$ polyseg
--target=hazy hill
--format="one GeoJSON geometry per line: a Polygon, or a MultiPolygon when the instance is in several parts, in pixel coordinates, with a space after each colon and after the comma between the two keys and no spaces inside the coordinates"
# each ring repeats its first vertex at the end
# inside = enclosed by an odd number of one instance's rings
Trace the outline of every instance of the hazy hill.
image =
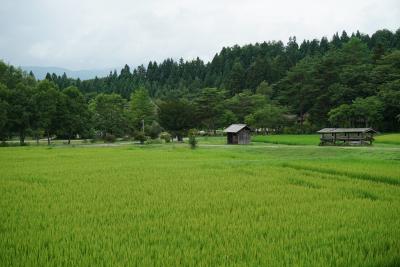
{"type": "Polygon", "coordinates": [[[44,79],[47,73],[54,73],[58,75],[63,75],[65,72],[68,77],[76,79],[79,78],[82,80],[92,79],[97,76],[98,77],[103,77],[107,76],[112,69],[98,69],[76,70],[71,70],[63,68],[57,67],[50,67],[30,66],[20,66],[23,70],[28,72],[32,71],[37,79],[44,79]]]}

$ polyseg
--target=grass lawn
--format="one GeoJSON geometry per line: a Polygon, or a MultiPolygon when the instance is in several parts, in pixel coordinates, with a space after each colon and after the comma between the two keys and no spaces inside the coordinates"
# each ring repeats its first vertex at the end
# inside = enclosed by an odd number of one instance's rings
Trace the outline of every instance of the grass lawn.
{"type": "Polygon", "coordinates": [[[119,266],[234,265],[266,266],[283,265],[312,266],[399,266],[400,259],[400,150],[396,148],[343,148],[310,146],[264,147],[250,146],[202,147],[192,150],[186,145],[162,145],[107,147],[14,147],[0,148],[0,266],[82,266],[115,265],[119,266]]]}

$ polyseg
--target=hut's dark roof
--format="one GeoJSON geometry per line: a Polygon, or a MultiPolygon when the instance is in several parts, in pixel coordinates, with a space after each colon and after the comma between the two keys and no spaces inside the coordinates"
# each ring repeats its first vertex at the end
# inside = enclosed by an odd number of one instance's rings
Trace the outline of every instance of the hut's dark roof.
{"type": "Polygon", "coordinates": [[[240,131],[245,128],[247,128],[249,130],[251,129],[245,124],[233,124],[231,125],[224,130],[224,132],[229,133],[236,133],[240,131]]]}
{"type": "Polygon", "coordinates": [[[376,131],[371,128],[326,128],[319,130],[318,133],[367,133],[371,132],[376,133],[376,131]]]}

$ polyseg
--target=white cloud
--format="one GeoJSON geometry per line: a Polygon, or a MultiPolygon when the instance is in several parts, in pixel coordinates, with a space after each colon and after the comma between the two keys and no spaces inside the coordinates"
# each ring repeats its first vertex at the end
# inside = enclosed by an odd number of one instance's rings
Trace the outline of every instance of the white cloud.
{"type": "Polygon", "coordinates": [[[161,60],[168,57],[178,58],[182,56],[187,59],[199,56],[207,61],[224,46],[260,42],[267,40],[282,40],[286,43],[289,36],[297,35],[297,40],[317,38],[324,36],[330,37],[334,32],[345,30],[349,33],[358,29],[369,34],[384,27],[395,31],[400,25],[400,6],[397,0],[359,0],[351,1],[339,0],[330,2],[313,0],[294,1],[284,0],[279,1],[261,0],[244,1],[232,0],[206,0],[180,1],[176,0],[166,1],[160,0],[138,1],[121,0],[107,1],[88,0],[84,1],[74,0],[2,0],[0,11],[0,57],[13,64],[20,65],[58,66],[76,69],[120,66],[126,63],[132,65],[145,64],[150,60],[161,60]]]}

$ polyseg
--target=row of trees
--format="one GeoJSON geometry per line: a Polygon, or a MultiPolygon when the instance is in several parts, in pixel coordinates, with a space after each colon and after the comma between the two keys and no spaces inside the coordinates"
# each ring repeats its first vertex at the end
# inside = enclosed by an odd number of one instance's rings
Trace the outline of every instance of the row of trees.
{"type": "Polygon", "coordinates": [[[10,89],[0,82],[0,137],[3,141],[15,135],[19,135],[20,143],[24,144],[26,136],[31,136],[37,139],[46,136],[50,144],[50,137],[55,135],[66,138],[70,140],[78,134],[85,135],[87,130],[86,126],[89,119],[89,115],[86,102],[82,93],[75,87],[68,87],[61,91],[57,89],[55,84],[46,80],[37,83],[33,80],[23,78],[23,82],[18,83],[15,87],[10,89]]]}
{"type": "Polygon", "coordinates": [[[15,135],[19,136],[20,143],[24,144],[26,136],[31,136],[38,140],[43,137],[47,138],[49,145],[53,136],[70,140],[78,136],[85,138],[93,138],[97,137],[110,140],[116,137],[136,137],[141,140],[143,134],[152,138],[157,138],[162,131],[166,130],[181,140],[190,128],[196,128],[213,131],[239,121],[245,121],[257,127],[271,127],[278,128],[285,125],[287,110],[271,99],[272,89],[266,82],[262,82],[257,88],[256,93],[246,90],[231,97],[226,90],[215,88],[205,88],[189,98],[170,95],[162,98],[152,99],[146,88],[137,88],[131,95],[128,101],[120,95],[115,93],[107,94],[101,93],[90,99],[86,98],[76,86],[70,86],[61,90],[55,83],[46,79],[42,81],[36,81],[32,75],[28,75],[11,66],[0,62],[0,96],[1,140],[5,140],[15,135]]]}
{"type": "Polygon", "coordinates": [[[192,127],[212,132],[233,123],[246,123],[256,128],[295,132],[312,132],[320,127],[371,126],[381,131],[400,131],[399,119],[400,109],[400,69],[399,30],[395,33],[383,29],[370,36],[357,33],[349,37],[344,31],[340,37],[336,34],[330,42],[326,39],[305,41],[299,46],[293,37],[285,47],[281,42],[274,42],[223,49],[210,63],[205,64],[200,60],[175,62],[169,59],[160,64],[151,61],[147,68],[140,66],[131,72],[127,65],[119,74],[115,72],[104,78],[85,81],[71,79],[67,77],[48,74],[45,80],[37,82],[32,73],[27,74],[7,64],[0,63],[0,137],[2,141],[18,134],[22,144],[27,135],[37,138],[47,136],[49,143],[52,136],[70,139],[76,136],[110,138],[128,136],[135,136],[142,141],[143,135],[157,137],[164,129],[180,139],[192,127]]]}
{"type": "Polygon", "coordinates": [[[15,83],[15,87],[8,88],[4,83],[0,83],[0,94],[1,140],[5,140],[15,135],[19,135],[20,143],[24,144],[26,136],[32,136],[37,140],[45,136],[50,144],[52,136],[69,140],[78,136],[85,138],[100,137],[107,140],[111,140],[115,137],[131,136],[138,137],[140,141],[143,134],[152,138],[157,138],[162,130],[167,130],[180,140],[189,129],[194,127],[210,130],[214,130],[238,121],[245,121],[259,127],[280,127],[285,122],[284,109],[280,107],[270,99],[271,87],[265,82],[261,83],[255,95],[250,91],[245,91],[229,98],[225,90],[214,88],[205,88],[192,99],[168,97],[153,101],[145,88],[139,88],[132,93],[129,102],[118,94],[99,94],[94,98],[87,101],[82,93],[74,85],[61,90],[53,82],[46,80],[37,82],[30,75],[25,75],[11,66],[1,64],[9,69],[19,81],[15,83]],[[274,117],[264,116],[264,114],[270,115],[274,111],[274,117]]]}

